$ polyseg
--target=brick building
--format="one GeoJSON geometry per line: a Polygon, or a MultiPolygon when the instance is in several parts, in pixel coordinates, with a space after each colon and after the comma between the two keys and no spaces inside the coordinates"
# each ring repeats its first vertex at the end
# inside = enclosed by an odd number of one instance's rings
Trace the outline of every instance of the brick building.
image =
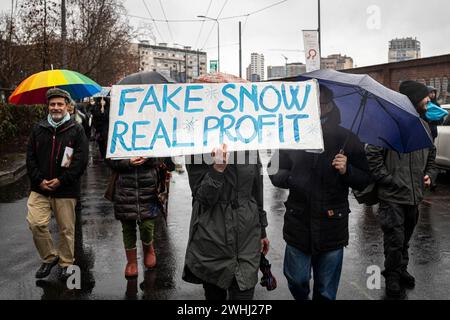
{"type": "Polygon", "coordinates": [[[425,84],[430,85],[436,88],[438,92],[438,98],[441,103],[446,104],[450,103],[450,88],[449,84],[450,76],[450,54],[447,55],[437,56],[426,58],[376,65],[364,67],[342,70],[344,72],[360,74],[368,74],[376,80],[386,86],[394,90],[398,91],[400,83],[405,80],[415,80],[425,84]]]}

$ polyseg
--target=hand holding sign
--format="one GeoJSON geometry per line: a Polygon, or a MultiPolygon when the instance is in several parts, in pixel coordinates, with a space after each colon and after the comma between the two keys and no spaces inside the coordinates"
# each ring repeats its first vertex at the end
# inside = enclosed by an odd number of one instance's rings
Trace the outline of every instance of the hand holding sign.
{"type": "Polygon", "coordinates": [[[338,170],[341,175],[344,175],[347,171],[347,157],[342,153],[340,153],[336,155],[332,163],[332,166],[337,170],[338,170]]]}
{"type": "Polygon", "coordinates": [[[227,151],[228,148],[226,144],[224,144],[219,148],[214,148],[211,154],[214,160],[214,164],[213,166],[215,170],[222,173],[225,171],[228,161],[229,157],[229,153],[227,151]]]}
{"type": "Polygon", "coordinates": [[[141,157],[135,157],[130,159],[130,165],[133,166],[139,166],[146,162],[148,159],[141,157]]]}

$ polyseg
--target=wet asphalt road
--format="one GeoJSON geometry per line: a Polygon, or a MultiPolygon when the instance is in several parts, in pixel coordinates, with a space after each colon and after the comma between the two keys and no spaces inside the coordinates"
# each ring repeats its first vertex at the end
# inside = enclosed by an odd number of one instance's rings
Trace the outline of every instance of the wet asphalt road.
{"type": "MultiPolygon", "coordinates": [[[[36,281],[34,274],[40,264],[26,221],[26,202],[28,194],[28,181],[26,177],[14,185],[0,189],[0,299],[203,299],[203,287],[184,282],[181,277],[189,225],[191,200],[186,173],[174,173],[171,184],[168,221],[159,218],[156,235],[157,268],[144,273],[141,259],[138,279],[127,281],[123,275],[125,262],[120,223],[114,219],[112,205],[102,197],[107,183],[108,171],[104,164],[91,160],[87,173],[83,178],[82,210],[77,214],[76,237],[76,262],[82,269],[81,290],[69,290],[58,279],[58,271],[55,267],[47,280],[36,281]]],[[[450,299],[450,177],[441,175],[438,188],[434,193],[428,193],[421,207],[421,217],[411,242],[410,272],[416,276],[416,288],[407,292],[408,299],[450,299]]],[[[366,269],[372,265],[383,266],[383,254],[382,235],[374,216],[375,208],[364,208],[351,199],[350,244],[345,250],[343,271],[337,299],[384,299],[384,280],[380,289],[369,290],[366,285],[367,278],[366,269]]],[[[269,226],[267,230],[271,245],[268,257],[272,265],[272,271],[278,282],[278,289],[269,292],[258,284],[256,288],[255,299],[292,300],[282,270],[285,243],[282,238],[282,230],[284,209],[283,202],[287,196],[286,192],[273,187],[265,176],[265,206],[268,216],[269,226]]],[[[51,227],[52,235],[57,238],[57,228],[53,220],[51,227]]]]}

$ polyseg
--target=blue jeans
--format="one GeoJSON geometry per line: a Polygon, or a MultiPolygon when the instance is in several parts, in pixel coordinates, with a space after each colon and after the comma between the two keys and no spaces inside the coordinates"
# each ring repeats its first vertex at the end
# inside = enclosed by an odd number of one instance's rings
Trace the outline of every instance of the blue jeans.
{"type": "Polygon", "coordinates": [[[287,245],[285,250],[284,267],[284,274],[287,279],[289,289],[296,300],[309,300],[311,271],[313,271],[314,280],[313,293],[313,300],[318,300],[322,299],[329,300],[335,300],[339,284],[341,274],[343,258],[343,248],[337,250],[310,256],[305,254],[297,248],[287,245]]]}

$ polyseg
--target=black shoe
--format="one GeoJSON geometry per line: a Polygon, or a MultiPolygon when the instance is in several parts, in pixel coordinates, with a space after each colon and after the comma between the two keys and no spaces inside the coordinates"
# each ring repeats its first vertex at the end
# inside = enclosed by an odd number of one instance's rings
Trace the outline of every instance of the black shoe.
{"type": "Polygon", "coordinates": [[[406,295],[405,290],[400,284],[400,278],[396,277],[388,277],[390,278],[386,278],[386,296],[390,298],[397,299],[404,299],[406,295]]]}
{"type": "Polygon", "coordinates": [[[52,262],[48,263],[43,263],[36,273],[35,277],[39,279],[41,279],[47,277],[50,273],[52,268],[58,263],[59,259],[59,257],[56,257],[52,262]]]}
{"type": "Polygon", "coordinates": [[[400,283],[406,288],[411,289],[415,287],[415,278],[406,270],[404,270],[400,275],[400,283]]]}
{"type": "Polygon", "coordinates": [[[63,281],[67,281],[67,280],[73,273],[74,272],[70,273],[68,271],[68,267],[62,267],[61,269],[60,276],[60,280],[63,281]]]}

